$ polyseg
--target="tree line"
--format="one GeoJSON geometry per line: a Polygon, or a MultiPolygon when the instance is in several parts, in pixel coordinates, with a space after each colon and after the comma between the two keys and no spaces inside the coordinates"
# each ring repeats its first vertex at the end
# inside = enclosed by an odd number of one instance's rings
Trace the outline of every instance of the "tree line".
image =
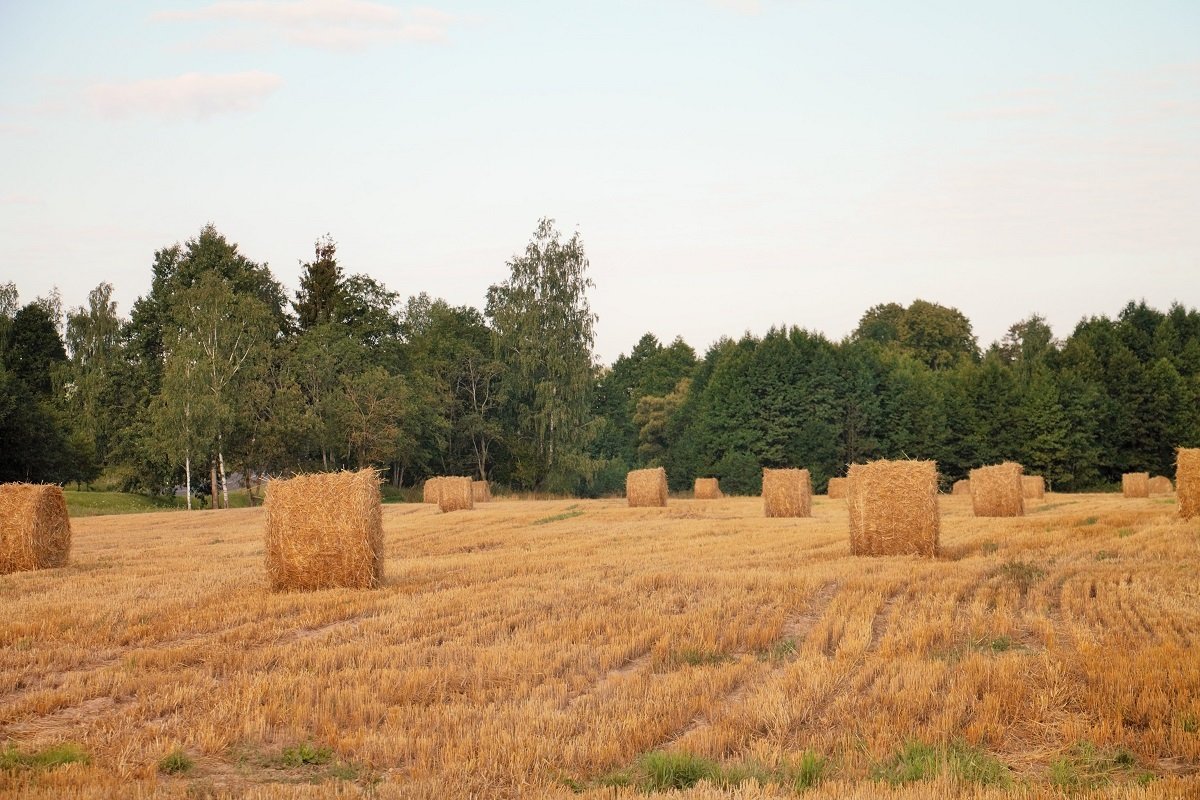
{"type": "Polygon", "coordinates": [[[609,367],[596,360],[587,258],[580,235],[563,236],[551,220],[540,220],[526,248],[509,259],[505,278],[488,289],[483,310],[417,294],[406,298],[368,275],[346,273],[330,236],[319,238],[291,295],[265,265],[251,260],[210,224],[188,241],[154,252],[149,289],[122,318],[106,282],[92,290],[85,306],[64,311],[57,293],[21,305],[16,285],[0,283],[0,480],[92,483],[100,478],[131,492],[172,493],[182,486],[226,504],[230,477],[375,466],[396,487],[416,485],[432,474],[469,474],[517,489],[596,496],[620,491],[629,468],[664,465],[674,490],[688,489],[696,476],[716,476],[728,492],[758,492],[762,467],[807,466],[818,491],[849,464],[879,458],[934,458],[947,482],[982,464],[1015,459],[1062,491],[1111,487],[1129,470],[1173,475],[1174,447],[1200,445],[1200,313],[1177,303],[1165,312],[1131,301],[1115,319],[1088,316],[1061,342],[1037,314],[1014,324],[1003,339],[982,350],[967,318],[959,310],[920,300],[868,308],[853,333],[839,342],[800,327],[777,327],[760,336],[720,339],[701,356],[680,338],[666,345],[648,333],[609,367]]]}

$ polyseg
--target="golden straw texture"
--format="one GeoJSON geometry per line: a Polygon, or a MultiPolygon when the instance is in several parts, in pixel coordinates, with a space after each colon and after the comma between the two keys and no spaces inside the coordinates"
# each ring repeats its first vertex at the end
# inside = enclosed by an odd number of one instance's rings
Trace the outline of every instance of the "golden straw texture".
{"type": "Polygon", "coordinates": [[[462,510],[472,510],[474,506],[474,491],[472,478],[467,477],[444,477],[439,479],[439,507],[442,512],[450,512],[462,510]]]}
{"type": "Polygon", "coordinates": [[[847,495],[847,478],[835,477],[829,479],[827,487],[827,496],[831,499],[845,498],[847,495]]]}
{"type": "Polygon", "coordinates": [[[762,494],[765,516],[770,517],[811,517],[811,485],[810,474],[807,469],[774,469],[764,468],[763,473],[762,494]]]}
{"type": "Polygon", "coordinates": [[[1162,494],[1169,494],[1174,491],[1174,487],[1170,479],[1164,476],[1155,476],[1150,478],[1149,483],[1149,490],[1151,495],[1162,494]]]}
{"type": "Polygon", "coordinates": [[[1137,473],[1125,473],[1122,477],[1122,486],[1123,496],[1127,498],[1145,498],[1150,496],[1150,487],[1149,483],[1150,477],[1148,472],[1139,472],[1137,473]]]}
{"type": "Polygon", "coordinates": [[[431,477],[425,481],[423,489],[423,502],[435,504],[439,503],[440,497],[440,487],[442,478],[438,477],[431,477]]]}
{"type": "Polygon", "coordinates": [[[723,497],[717,478],[696,478],[694,484],[694,499],[719,499],[723,497]]]}
{"type": "Polygon", "coordinates": [[[67,565],[71,542],[70,523],[62,489],[56,485],[10,483],[0,485],[0,574],[19,571],[61,567],[67,565]]]}
{"type": "Polygon", "coordinates": [[[492,499],[489,482],[484,480],[473,480],[472,485],[473,503],[479,503],[490,502],[492,499]]]}
{"type": "Polygon", "coordinates": [[[339,587],[364,589],[378,587],[382,577],[382,529],[379,478],[373,469],[365,469],[355,472],[324,473],[270,480],[266,492],[266,570],[270,587],[275,590],[311,590],[339,587]]]}
{"type": "Polygon", "coordinates": [[[627,500],[629,507],[662,507],[667,505],[668,484],[665,469],[659,467],[631,471],[627,474],[626,485],[627,500]]]}
{"type": "Polygon", "coordinates": [[[971,492],[971,485],[969,479],[961,479],[953,483],[951,495],[969,495],[971,492]]]}
{"type": "Polygon", "coordinates": [[[1023,516],[1024,509],[1021,465],[1013,462],[1005,462],[1001,464],[977,468],[970,472],[970,485],[974,515],[978,517],[1002,517],[1023,516]]]}
{"type": "Polygon", "coordinates": [[[937,555],[940,525],[940,514],[938,506],[938,478],[936,462],[898,460],[851,465],[848,474],[848,505],[850,521],[850,548],[853,555],[919,555],[932,557],[937,555]]]}
{"type": "Polygon", "coordinates": [[[1189,519],[1200,515],[1200,448],[1178,448],[1177,455],[1175,487],[1179,513],[1182,518],[1189,519]]]}
{"type": "Polygon", "coordinates": [[[1023,497],[1026,499],[1044,499],[1045,489],[1045,479],[1041,476],[1023,476],[1021,480],[1022,482],[1023,497]]]}

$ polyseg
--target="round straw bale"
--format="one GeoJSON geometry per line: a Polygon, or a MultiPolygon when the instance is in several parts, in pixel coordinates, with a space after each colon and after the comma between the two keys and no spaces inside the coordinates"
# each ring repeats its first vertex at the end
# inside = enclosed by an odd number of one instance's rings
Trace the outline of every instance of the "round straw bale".
{"type": "Polygon", "coordinates": [[[1139,472],[1135,473],[1125,473],[1122,477],[1122,486],[1123,496],[1127,498],[1144,498],[1149,497],[1150,493],[1149,481],[1150,477],[1148,472],[1139,472]]]}
{"type": "Polygon", "coordinates": [[[1022,476],[1022,483],[1023,497],[1026,499],[1044,499],[1045,489],[1045,481],[1043,476],[1022,476]]]}
{"type": "Polygon", "coordinates": [[[811,517],[811,483],[810,474],[807,469],[777,469],[763,468],[762,494],[765,516],[770,517],[811,517]]]}
{"type": "Polygon", "coordinates": [[[694,484],[694,499],[719,499],[723,497],[717,478],[696,478],[694,484]]]}
{"type": "Polygon", "coordinates": [[[449,512],[461,510],[472,510],[474,506],[474,495],[473,482],[470,477],[442,477],[439,484],[439,507],[442,512],[449,512]]]}
{"type": "Polygon", "coordinates": [[[442,478],[438,477],[430,477],[425,482],[423,488],[423,502],[435,504],[439,503],[440,495],[440,487],[442,478]]]}
{"type": "Polygon", "coordinates": [[[847,478],[835,477],[829,479],[827,486],[827,494],[828,498],[833,499],[845,498],[847,495],[847,478]]]}
{"type": "Polygon", "coordinates": [[[1162,494],[1169,494],[1173,492],[1174,488],[1170,479],[1164,476],[1155,476],[1150,478],[1149,483],[1149,490],[1151,495],[1162,494]]]}
{"type": "Polygon", "coordinates": [[[667,505],[668,487],[666,473],[664,467],[635,470],[628,472],[626,480],[626,493],[629,507],[663,507],[667,505]]]}
{"type": "Polygon", "coordinates": [[[851,465],[848,473],[847,498],[850,520],[850,547],[853,555],[908,555],[937,556],[939,543],[940,515],[938,504],[938,477],[936,461],[882,461],[851,465]]]}
{"type": "Polygon", "coordinates": [[[1175,487],[1179,513],[1182,518],[1189,519],[1200,515],[1200,448],[1179,448],[1177,452],[1175,487]]]}
{"type": "Polygon", "coordinates": [[[970,486],[974,516],[979,517],[1001,517],[1024,516],[1024,507],[1021,465],[1013,462],[1005,462],[999,465],[987,466],[971,470],[970,475],[970,486]]]}
{"type": "Polygon", "coordinates": [[[0,485],[0,574],[65,566],[68,561],[71,542],[70,522],[62,489],[56,485],[10,483],[0,485]]]}
{"type": "Polygon", "coordinates": [[[269,481],[266,492],[266,570],[270,587],[275,590],[311,590],[339,587],[364,589],[378,587],[382,577],[382,537],[381,504],[378,474],[372,468],[354,472],[322,473],[269,481]]]}
{"type": "Polygon", "coordinates": [[[472,480],[472,495],[474,503],[490,502],[492,498],[490,490],[490,485],[488,481],[484,480],[472,480]]]}
{"type": "Polygon", "coordinates": [[[955,481],[952,487],[952,495],[969,495],[971,491],[970,479],[961,479],[956,481],[955,481]]]}

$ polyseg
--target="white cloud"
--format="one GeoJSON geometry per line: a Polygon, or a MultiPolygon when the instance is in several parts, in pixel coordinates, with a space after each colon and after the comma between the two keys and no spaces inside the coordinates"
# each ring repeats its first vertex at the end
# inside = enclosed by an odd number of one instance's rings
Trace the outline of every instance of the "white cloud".
{"type": "Polygon", "coordinates": [[[217,35],[207,37],[200,42],[201,46],[230,49],[230,42],[236,42],[235,49],[255,49],[281,42],[333,51],[356,51],[372,46],[408,41],[431,42],[444,41],[450,26],[463,19],[431,8],[416,8],[404,11],[391,5],[363,0],[224,0],[197,9],[157,12],[151,19],[168,22],[219,23],[224,27],[217,35]]]}
{"type": "Polygon", "coordinates": [[[257,110],[284,82],[278,75],[256,71],[228,74],[211,74],[189,73],[174,78],[145,80],[116,84],[96,84],[88,88],[88,99],[97,113],[110,118],[120,118],[140,114],[157,115],[173,119],[201,119],[222,114],[246,113],[257,110]]]}

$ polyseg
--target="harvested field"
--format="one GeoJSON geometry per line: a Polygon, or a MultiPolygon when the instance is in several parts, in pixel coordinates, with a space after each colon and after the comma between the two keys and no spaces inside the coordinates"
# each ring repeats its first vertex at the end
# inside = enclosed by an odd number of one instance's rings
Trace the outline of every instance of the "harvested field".
{"type": "Polygon", "coordinates": [[[735,789],[706,783],[671,798],[1033,798],[1061,796],[1057,787],[1097,785],[1107,799],[1200,797],[1200,596],[1194,588],[1200,529],[1161,501],[1106,495],[1061,495],[1023,518],[975,518],[969,497],[941,496],[940,556],[852,558],[845,502],[813,497],[811,519],[763,518],[761,499],[673,500],[669,508],[626,508],[626,500],[493,501],[468,514],[442,514],[429,504],[388,505],[383,510],[385,564],[381,589],[278,594],[268,590],[263,567],[263,509],[93,517],[75,520],[70,566],[0,576],[0,796],[48,798],[175,797],[319,798],[640,797],[649,752],[696,756],[719,785],[755,765],[766,784],[735,789]],[[942,776],[893,786],[915,743],[932,751],[942,776]],[[71,743],[89,760],[56,768],[37,766],[33,754],[71,743]],[[807,759],[820,782],[801,794],[781,783],[807,759]],[[195,765],[170,775],[158,763],[178,747],[195,765]]]}

